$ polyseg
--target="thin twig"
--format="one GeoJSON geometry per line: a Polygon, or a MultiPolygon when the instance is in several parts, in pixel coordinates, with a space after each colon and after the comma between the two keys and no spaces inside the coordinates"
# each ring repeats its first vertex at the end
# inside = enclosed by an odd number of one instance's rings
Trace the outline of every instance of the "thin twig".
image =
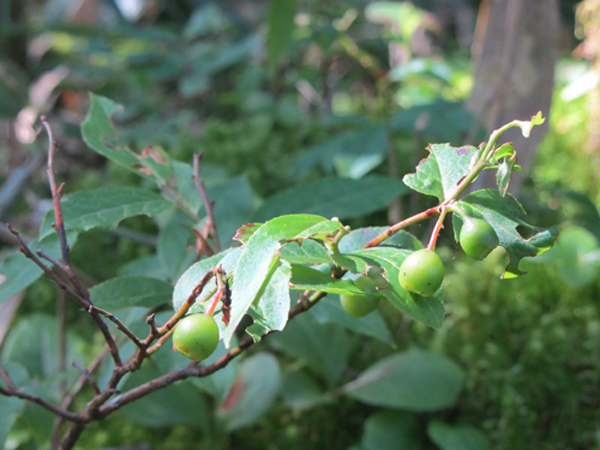
{"type": "Polygon", "coordinates": [[[156,314],[152,313],[151,315],[147,317],[146,322],[150,327],[150,336],[152,336],[152,338],[157,338],[161,335],[160,334],[156,326],[155,318],[156,314]]]}
{"type": "Polygon", "coordinates": [[[96,312],[102,315],[107,318],[115,324],[117,328],[127,336],[140,350],[145,351],[147,346],[125,325],[115,316],[111,313],[107,311],[97,307],[91,304],[88,308],[89,313],[96,312]]]}
{"type": "Polygon", "coordinates": [[[215,246],[216,252],[220,251],[220,243],[214,215],[213,202],[208,196],[207,192],[200,175],[200,161],[203,154],[201,152],[193,155],[193,180],[203,200],[208,218],[211,228],[211,233],[215,246]]]}
{"type": "Polygon", "coordinates": [[[0,364],[0,376],[4,381],[9,391],[15,391],[19,389],[16,386],[12,381],[9,375],[1,363],[0,364]]]}
{"type": "Polygon", "coordinates": [[[96,382],[91,375],[91,373],[85,368],[80,365],[75,361],[73,361],[72,365],[79,370],[80,370],[86,381],[87,381],[97,394],[100,394],[100,390],[96,382]]]}

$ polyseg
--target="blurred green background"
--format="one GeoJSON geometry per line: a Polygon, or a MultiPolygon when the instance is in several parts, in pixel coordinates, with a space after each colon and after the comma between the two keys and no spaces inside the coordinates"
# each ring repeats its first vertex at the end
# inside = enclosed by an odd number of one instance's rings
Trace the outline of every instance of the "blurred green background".
{"type": "MultiPolygon", "coordinates": [[[[91,152],[82,140],[80,125],[88,111],[90,90],[124,106],[114,117],[120,143],[138,153],[159,146],[173,159],[190,163],[194,153],[203,152],[202,176],[215,203],[217,223],[224,248],[240,225],[298,211],[336,216],[354,228],[388,225],[430,206],[430,200],[409,194],[394,198],[385,183],[414,171],[429,142],[478,143],[488,134],[486,114],[472,109],[471,91],[478,81],[475,60],[483,54],[502,59],[496,48],[486,46],[481,34],[492,20],[489,1],[439,0],[400,2],[285,0],[173,0],[0,0],[0,178],[0,217],[34,238],[50,199],[42,158],[47,140],[38,136],[40,114],[47,114],[59,146],[55,169],[66,194],[108,185],[150,186],[146,181],[91,152]]],[[[448,225],[438,244],[446,267],[444,327],[438,331],[411,321],[388,304],[363,320],[344,317],[334,296],[260,345],[214,380],[182,383],[144,399],[86,430],[77,448],[135,447],[157,449],[361,449],[521,450],[600,449],[600,245],[600,140],[599,43],[600,1],[547,3],[557,8],[556,59],[551,93],[547,132],[525,165],[517,196],[529,214],[529,222],[544,227],[558,225],[562,230],[554,250],[520,265],[529,274],[513,280],[500,280],[505,256],[500,249],[480,263],[467,259],[458,247],[448,225]],[[355,391],[353,383],[378,363],[399,359],[400,371],[372,392],[355,391]],[[418,392],[413,402],[379,398],[390,390],[411,391],[411,379],[426,373],[441,392],[418,392]],[[236,377],[247,385],[246,396],[233,407],[226,397],[236,377]]],[[[171,226],[182,218],[140,216],[125,220],[116,231],[94,230],[81,234],[72,252],[73,264],[89,286],[121,274],[144,274],[173,283],[184,270],[185,243],[171,226]]],[[[56,301],[63,301],[50,280],[38,279],[17,302],[16,313],[4,315],[8,334],[0,327],[1,358],[34,389],[64,388],[68,379],[52,360],[58,357],[56,301]]],[[[53,417],[33,405],[25,408],[0,398],[0,434],[6,449],[48,448],[53,417]]],[[[103,342],[78,320],[79,310],[68,306],[69,355],[95,355],[103,342]]],[[[167,349],[154,366],[129,377],[128,387],[183,363],[167,349]]],[[[4,259],[16,250],[11,235],[2,227],[0,253],[4,259]]],[[[142,322],[147,312],[131,308],[121,313],[129,322],[142,322]]],[[[410,230],[420,239],[430,231],[424,224],[410,230]]],[[[518,33],[512,46],[524,45],[518,33]]]]}

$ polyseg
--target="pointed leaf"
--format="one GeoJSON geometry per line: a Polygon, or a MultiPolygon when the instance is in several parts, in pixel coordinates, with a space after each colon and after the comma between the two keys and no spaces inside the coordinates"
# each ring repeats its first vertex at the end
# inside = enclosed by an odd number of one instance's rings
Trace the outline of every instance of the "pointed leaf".
{"type": "Polygon", "coordinates": [[[292,269],[291,288],[295,290],[311,290],[337,294],[350,294],[354,293],[359,294],[364,293],[355,284],[354,282],[348,279],[340,279],[334,278],[329,274],[303,265],[293,264],[292,269]]]}
{"type": "Polygon", "coordinates": [[[453,147],[448,144],[430,144],[426,149],[431,153],[427,158],[421,161],[414,174],[405,175],[403,179],[404,183],[415,191],[428,195],[435,196],[441,201],[449,199],[454,192],[459,181],[469,173],[469,168],[473,155],[478,150],[472,146],[453,147]]]}
{"type": "Polygon", "coordinates": [[[256,342],[266,333],[273,330],[279,331],[283,329],[287,323],[291,300],[289,290],[289,283],[291,275],[291,267],[287,264],[283,262],[275,271],[259,300],[258,304],[249,309],[249,314],[254,320],[254,324],[247,329],[248,333],[252,335],[256,342]]]}
{"type": "Polygon", "coordinates": [[[330,264],[331,262],[329,255],[324,246],[311,239],[307,239],[300,242],[293,241],[284,246],[281,251],[281,259],[282,259],[290,263],[301,264],[330,264]]]}
{"type": "MultiPolygon", "coordinates": [[[[61,204],[65,230],[86,231],[95,227],[101,227],[114,230],[123,219],[137,215],[143,214],[151,216],[158,214],[173,206],[172,203],[155,193],[145,189],[121,186],[108,186],[92,190],[74,193],[61,204]]],[[[41,227],[40,239],[54,232],[52,225],[54,221],[54,211],[50,210],[45,216],[41,227]]]]}
{"type": "Polygon", "coordinates": [[[394,354],[379,361],[365,371],[356,379],[342,388],[343,392],[369,405],[425,412],[438,410],[450,407],[454,404],[463,385],[464,375],[459,366],[451,360],[440,355],[414,348],[406,352],[394,354]]]}
{"type": "Polygon", "coordinates": [[[149,308],[153,308],[170,302],[173,291],[172,285],[166,282],[153,278],[138,276],[125,276],[111,279],[97,285],[90,289],[93,303],[100,308],[110,311],[133,306],[140,306],[149,308]]]}
{"type": "Polygon", "coordinates": [[[428,425],[427,432],[432,441],[442,450],[490,450],[491,446],[486,436],[478,429],[468,424],[452,425],[443,422],[439,420],[433,420],[428,425]]]}
{"type": "MultiPolygon", "coordinates": [[[[535,230],[526,220],[525,212],[517,200],[509,194],[504,197],[496,190],[487,189],[475,192],[461,199],[457,204],[470,216],[483,219],[493,227],[500,241],[500,246],[504,247],[509,255],[509,263],[502,277],[507,278],[512,278],[524,273],[518,267],[520,260],[525,257],[533,257],[543,253],[551,248],[558,234],[558,230],[554,228],[546,230],[538,230],[537,234],[527,239],[523,238],[517,231],[517,226],[523,226],[535,230]]],[[[462,222],[455,213],[453,220],[455,236],[459,236],[462,222]]]]}
{"type": "Polygon", "coordinates": [[[332,233],[342,226],[339,222],[331,221],[319,216],[298,214],[279,217],[265,223],[251,236],[243,250],[235,269],[230,322],[223,336],[226,346],[239,323],[250,307],[262,294],[266,285],[276,269],[283,240],[306,238],[325,233],[332,233]]]}
{"type": "Polygon", "coordinates": [[[392,200],[401,195],[407,194],[408,190],[402,182],[393,178],[378,176],[372,176],[358,180],[330,177],[297,185],[268,199],[264,203],[254,215],[255,219],[261,221],[280,215],[295,212],[311,214],[316,214],[343,219],[360,217],[386,208],[392,200]]]}
{"type": "Polygon", "coordinates": [[[443,288],[438,290],[432,297],[424,297],[408,291],[401,287],[398,279],[400,266],[404,260],[411,252],[406,250],[387,247],[377,247],[361,250],[352,255],[364,258],[372,265],[380,265],[385,271],[383,274],[384,278],[388,280],[389,284],[386,288],[380,291],[390,302],[400,309],[411,318],[422,322],[431,327],[438,328],[442,326],[444,314],[443,300],[443,288]]]}

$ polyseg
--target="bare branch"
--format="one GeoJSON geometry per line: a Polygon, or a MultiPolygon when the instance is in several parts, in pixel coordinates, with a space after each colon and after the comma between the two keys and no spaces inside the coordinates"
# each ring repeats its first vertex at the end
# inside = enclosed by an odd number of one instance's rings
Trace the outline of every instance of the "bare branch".
{"type": "Polygon", "coordinates": [[[75,361],[73,361],[72,366],[80,370],[86,381],[89,383],[96,393],[96,394],[100,394],[100,390],[96,382],[91,375],[91,373],[85,368],[80,365],[75,361]]]}
{"type": "Polygon", "coordinates": [[[88,312],[92,313],[96,312],[102,315],[107,318],[115,324],[117,328],[127,336],[140,350],[145,351],[147,346],[125,325],[115,316],[111,313],[107,311],[97,307],[91,304],[88,308],[88,312]]]}
{"type": "Polygon", "coordinates": [[[213,202],[208,196],[207,192],[200,175],[200,161],[203,154],[201,152],[193,155],[193,180],[201,196],[204,203],[210,225],[210,230],[217,252],[220,251],[220,247],[219,238],[214,215],[213,202]]]}

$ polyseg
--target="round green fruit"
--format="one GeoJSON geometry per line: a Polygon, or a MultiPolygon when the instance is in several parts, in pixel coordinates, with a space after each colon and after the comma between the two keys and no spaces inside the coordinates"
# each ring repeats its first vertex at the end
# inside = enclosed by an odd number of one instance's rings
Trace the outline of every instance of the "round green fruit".
{"type": "Polygon", "coordinates": [[[379,307],[380,297],[372,295],[352,294],[350,295],[341,295],[340,300],[343,308],[348,315],[355,317],[364,317],[379,307]]]}
{"type": "Polygon", "coordinates": [[[442,283],[444,276],[444,269],[442,261],[435,251],[427,249],[421,249],[412,253],[402,262],[399,272],[399,282],[402,287],[412,292],[425,296],[431,296],[438,290],[442,283]]]}
{"type": "Polygon", "coordinates": [[[498,237],[492,226],[484,220],[476,218],[465,218],[460,232],[459,239],[460,244],[466,254],[477,260],[483,260],[499,243],[498,237]]]}
{"type": "Polygon", "coordinates": [[[173,336],[173,349],[181,353],[192,360],[201,361],[209,357],[215,350],[218,344],[219,338],[219,330],[215,321],[212,317],[199,313],[189,315],[180,320],[176,326],[173,336]]]}

